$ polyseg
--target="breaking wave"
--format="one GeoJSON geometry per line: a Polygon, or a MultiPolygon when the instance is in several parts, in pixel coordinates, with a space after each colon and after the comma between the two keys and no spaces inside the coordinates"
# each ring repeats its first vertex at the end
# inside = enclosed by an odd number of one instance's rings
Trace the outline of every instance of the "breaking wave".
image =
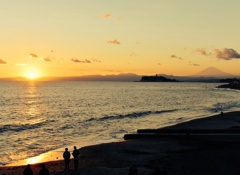
{"type": "Polygon", "coordinates": [[[150,111],[134,112],[126,114],[122,115],[124,114],[114,115],[107,115],[101,118],[91,118],[85,121],[87,122],[94,121],[92,120],[98,121],[115,120],[130,118],[137,118],[146,116],[151,115],[159,114],[164,113],[168,113],[177,111],[177,109],[172,109],[174,110],[168,110],[154,111],[150,111]]]}
{"type": "Polygon", "coordinates": [[[50,120],[46,120],[44,121],[39,122],[32,124],[8,124],[0,126],[0,133],[9,132],[7,131],[17,132],[21,132],[25,130],[28,130],[40,128],[46,124],[50,122],[54,122],[54,120],[48,121],[50,120]]]}
{"type": "Polygon", "coordinates": [[[224,104],[224,102],[213,104],[213,108],[210,109],[211,112],[218,112],[231,109],[233,108],[240,107],[240,105],[238,101],[232,101],[228,102],[225,102],[224,104]]]}

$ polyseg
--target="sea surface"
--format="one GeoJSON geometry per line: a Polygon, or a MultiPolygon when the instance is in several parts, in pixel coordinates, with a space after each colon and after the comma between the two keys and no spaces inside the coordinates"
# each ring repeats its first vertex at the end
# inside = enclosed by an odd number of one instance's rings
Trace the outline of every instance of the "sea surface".
{"type": "Polygon", "coordinates": [[[54,150],[72,145],[82,146],[84,142],[86,145],[123,140],[124,134],[131,133],[135,133],[137,129],[144,128],[158,128],[175,124],[192,119],[204,117],[225,111],[239,110],[240,106],[240,91],[236,90],[215,88],[220,84],[210,83],[158,83],[136,82],[89,82],[85,81],[53,82],[6,82],[2,81],[0,84],[0,165],[4,165],[54,150]]]}

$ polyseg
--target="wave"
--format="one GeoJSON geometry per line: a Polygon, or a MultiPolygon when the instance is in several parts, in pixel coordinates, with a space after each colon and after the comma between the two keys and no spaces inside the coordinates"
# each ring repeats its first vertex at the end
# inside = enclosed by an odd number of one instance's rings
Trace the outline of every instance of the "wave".
{"type": "Polygon", "coordinates": [[[213,112],[218,112],[231,109],[231,108],[240,107],[240,106],[239,102],[235,101],[231,101],[229,102],[225,102],[224,104],[224,102],[213,104],[213,108],[210,108],[210,111],[213,112]]]}
{"type": "Polygon", "coordinates": [[[174,110],[169,110],[153,111],[146,111],[138,112],[134,112],[127,114],[121,115],[123,114],[117,115],[107,115],[101,118],[91,118],[87,120],[86,121],[86,122],[95,121],[99,121],[112,120],[116,120],[130,118],[137,118],[149,115],[151,115],[165,113],[174,112],[178,110],[176,109],[172,109],[174,110]]]}
{"type": "Polygon", "coordinates": [[[18,125],[14,124],[10,125],[4,125],[0,126],[0,133],[8,132],[9,131],[16,132],[20,132],[25,130],[29,130],[39,128],[46,124],[46,123],[53,122],[51,119],[51,121],[45,120],[46,121],[37,122],[39,123],[29,124],[22,124],[18,125]]]}

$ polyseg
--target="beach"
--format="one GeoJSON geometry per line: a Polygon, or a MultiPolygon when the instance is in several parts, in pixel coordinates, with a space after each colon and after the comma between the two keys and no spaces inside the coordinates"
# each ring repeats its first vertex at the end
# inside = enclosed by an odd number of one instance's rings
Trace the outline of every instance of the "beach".
{"type": "MultiPolygon", "coordinates": [[[[47,167],[52,175],[63,174],[76,174],[83,175],[104,174],[108,175],[127,174],[131,166],[136,165],[139,174],[144,175],[153,174],[156,169],[165,172],[169,175],[174,174],[184,175],[201,174],[240,174],[240,169],[239,165],[240,157],[239,149],[240,143],[240,135],[236,130],[240,128],[240,111],[236,111],[234,112],[224,112],[223,116],[221,114],[193,120],[164,128],[165,129],[187,129],[191,132],[191,129],[199,129],[203,130],[208,129],[220,129],[225,131],[234,130],[235,133],[228,132],[224,133],[200,133],[190,134],[192,133],[183,134],[175,133],[174,137],[170,134],[157,137],[153,136],[134,139],[130,139],[120,142],[114,142],[87,146],[80,148],[79,166],[78,171],[73,171],[73,161],[71,160],[69,171],[64,171],[64,164],[63,160],[60,160],[45,162],[46,167],[47,167]]],[[[1,174],[12,175],[22,174],[23,170],[26,165],[16,165],[12,166],[6,166],[0,167],[1,174]]],[[[34,174],[38,174],[40,169],[39,165],[42,163],[37,163],[35,164],[31,164],[34,174]]],[[[152,135],[155,133],[151,133],[148,135],[152,135]]]]}

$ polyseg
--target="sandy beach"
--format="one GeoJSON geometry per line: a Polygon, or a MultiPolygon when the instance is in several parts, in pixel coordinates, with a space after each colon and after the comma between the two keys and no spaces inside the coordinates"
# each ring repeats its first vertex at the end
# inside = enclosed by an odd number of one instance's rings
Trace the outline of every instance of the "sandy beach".
{"type": "MultiPolygon", "coordinates": [[[[240,133],[235,132],[238,129],[240,129],[240,112],[227,112],[222,115],[217,115],[185,122],[180,124],[164,128],[165,129],[188,129],[189,131],[192,129],[220,129],[228,131],[233,129],[235,133],[230,132],[222,133],[183,133],[165,134],[164,136],[154,133],[148,133],[144,137],[135,139],[129,139],[122,142],[114,142],[82,147],[80,150],[79,167],[78,171],[73,171],[73,161],[70,162],[70,171],[64,171],[64,164],[63,160],[45,162],[46,167],[47,167],[52,175],[68,174],[91,175],[97,174],[100,175],[113,175],[128,174],[129,168],[130,167],[136,164],[139,175],[149,175],[154,174],[155,170],[157,169],[170,175],[191,175],[195,174],[200,175],[212,174],[210,175],[229,174],[240,174],[240,165],[239,167],[240,155],[239,149],[240,143],[240,133]],[[148,139],[147,135],[151,135],[148,139]]],[[[26,165],[15,165],[13,166],[8,166],[0,167],[1,174],[5,173],[7,175],[21,175],[26,165]]],[[[39,168],[40,163],[32,164],[31,165],[35,175],[39,174],[40,166],[39,168]]]]}

